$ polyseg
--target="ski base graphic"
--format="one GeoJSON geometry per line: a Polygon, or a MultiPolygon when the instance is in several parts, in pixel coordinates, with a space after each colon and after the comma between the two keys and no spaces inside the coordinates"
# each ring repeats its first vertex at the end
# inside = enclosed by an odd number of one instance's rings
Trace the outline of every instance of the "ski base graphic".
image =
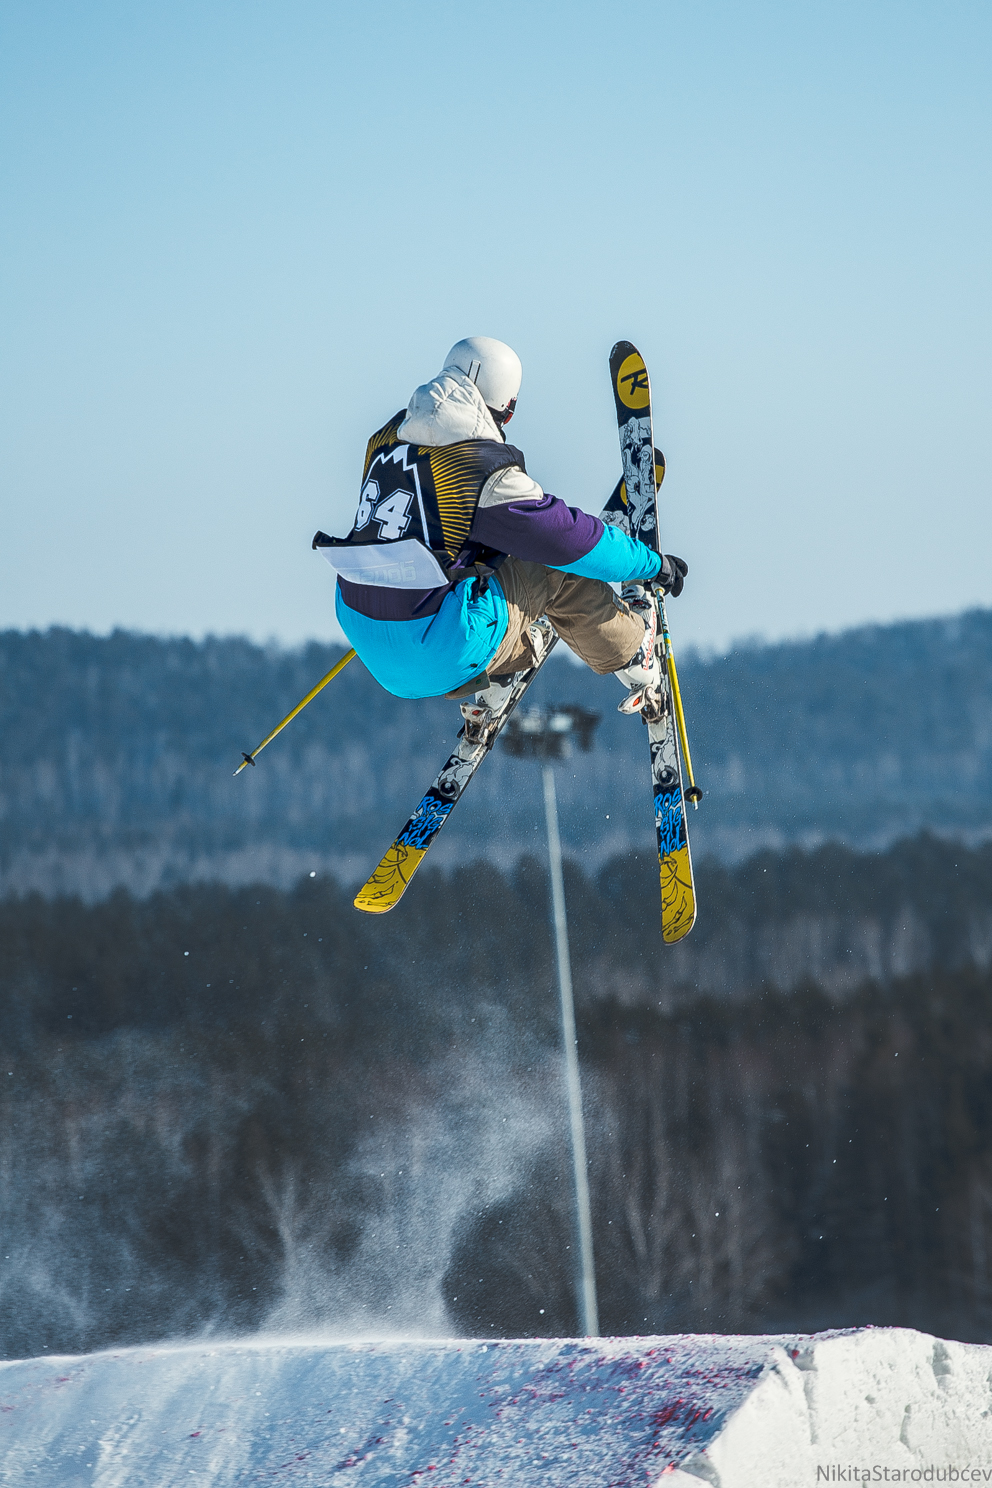
{"type": "Polygon", "coordinates": [[[684,800],[670,692],[666,684],[665,710],[660,718],[648,722],[655,818],[657,836],[662,914],[662,938],[666,944],[674,944],[688,934],[695,920],[696,908],[692,866],[686,826],[684,800]]]}
{"type": "Polygon", "coordinates": [[[666,944],[674,944],[686,936],[694,924],[696,912],[695,897],[688,844],[660,859],[660,885],[662,905],[662,935],[666,944]]]}
{"type": "Polygon", "coordinates": [[[355,907],[370,913],[386,913],[399,901],[426,852],[426,848],[411,847],[397,839],[387,851],[380,863],[354,900],[355,907]]]}
{"type": "MultiPolygon", "coordinates": [[[[653,599],[659,611],[657,650],[662,676],[662,703],[657,717],[648,719],[653,797],[658,849],[662,915],[662,939],[667,944],[675,944],[690,932],[696,916],[694,883],[685,812],[685,797],[676,728],[663,599],[656,592],[653,599]]],[[[644,360],[631,342],[618,342],[610,358],[624,476],[609,501],[605,519],[662,553],[657,494],[665,473],[664,456],[654,447],[650,381],[644,360]]]]}

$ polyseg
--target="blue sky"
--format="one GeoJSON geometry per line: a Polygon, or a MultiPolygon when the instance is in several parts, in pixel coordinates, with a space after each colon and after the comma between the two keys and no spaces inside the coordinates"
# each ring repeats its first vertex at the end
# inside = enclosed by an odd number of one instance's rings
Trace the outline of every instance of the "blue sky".
{"type": "Polygon", "coordinates": [[[465,333],[497,335],[519,350],[525,378],[513,434],[544,487],[594,512],[616,479],[618,456],[606,358],[616,338],[635,340],[653,372],[657,437],[670,462],[662,502],[666,546],[690,561],[690,581],[670,615],[676,638],[718,648],[740,635],[782,636],[992,603],[989,499],[991,6],[971,3],[777,3],[589,4],[339,4],[8,0],[0,18],[0,300],[2,307],[0,626],[71,625],[298,639],[333,636],[330,570],[308,548],[313,529],[348,529],[366,440],[465,333]]]}

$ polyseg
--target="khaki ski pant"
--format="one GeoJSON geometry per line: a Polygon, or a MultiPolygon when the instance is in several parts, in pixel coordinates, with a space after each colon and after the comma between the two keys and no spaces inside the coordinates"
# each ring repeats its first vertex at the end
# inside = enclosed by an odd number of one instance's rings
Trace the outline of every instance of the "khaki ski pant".
{"type": "Polygon", "coordinates": [[[628,665],[644,639],[644,624],[605,582],[570,574],[536,563],[510,557],[500,566],[495,577],[508,603],[508,628],[485,673],[448,696],[461,697],[486,685],[485,679],[510,674],[533,661],[528,635],[530,624],[546,615],[561,637],[594,672],[605,675],[628,665]]]}

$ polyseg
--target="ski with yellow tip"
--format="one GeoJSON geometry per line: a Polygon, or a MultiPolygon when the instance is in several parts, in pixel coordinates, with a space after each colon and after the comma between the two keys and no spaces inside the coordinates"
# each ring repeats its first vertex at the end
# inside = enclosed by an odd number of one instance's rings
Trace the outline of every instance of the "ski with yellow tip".
{"type": "MultiPolygon", "coordinates": [[[[697,805],[702,793],[693,783],[677,676],[665,611],[664,596],[657,590],[653,596],[659,611],[657,647],[663,676],[662,700],[656,716],[642,714],[648,730],[662,902],[662,936],[666,944],[675,944],[690,932],[696,917],[696,897],[685,810],[686,798],[697,805]],[[684,791],[680,741],[690,781],[690,791],[684,791]]],[[[603,514],[603,519],[661,553],[657,495],[665,470],[664,456],[654,447],[650,382],[645,362],[633,344],[622,340],[613,347],[610,360],[624,474],[603,514]]]]}
{"type": "Polygon", "coordinates": [[[557,634],[546,618],[530,627],[535,664],[490,687],[460,705],[463,721],[458,743],[420,803],[354,900],[355,907],[369,913],[386,913],[402,898],[413,876],[505,724],[558,641],[557,634]]]}

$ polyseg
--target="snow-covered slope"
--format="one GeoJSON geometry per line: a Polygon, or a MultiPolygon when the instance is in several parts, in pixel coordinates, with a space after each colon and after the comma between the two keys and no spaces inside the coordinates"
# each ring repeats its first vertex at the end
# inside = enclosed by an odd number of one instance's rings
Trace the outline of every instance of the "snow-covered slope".
{"type": "Polygon", "coordinates": [[[49,1488],[169,1488],[181,1484],[301,1483],[349,1488],[559,1485],[563,1488],[700,1488],[777,1488],[837,1481],[992,1482],[992,1347],[946,1343],[911,1330],[877,1329],[792,1337],[687,1336],[585,1341],[490,1342],[269,1340],[131,1349],[88,1356],[13,1362],[0,1366],[0,1481],[49,1488]]]}

